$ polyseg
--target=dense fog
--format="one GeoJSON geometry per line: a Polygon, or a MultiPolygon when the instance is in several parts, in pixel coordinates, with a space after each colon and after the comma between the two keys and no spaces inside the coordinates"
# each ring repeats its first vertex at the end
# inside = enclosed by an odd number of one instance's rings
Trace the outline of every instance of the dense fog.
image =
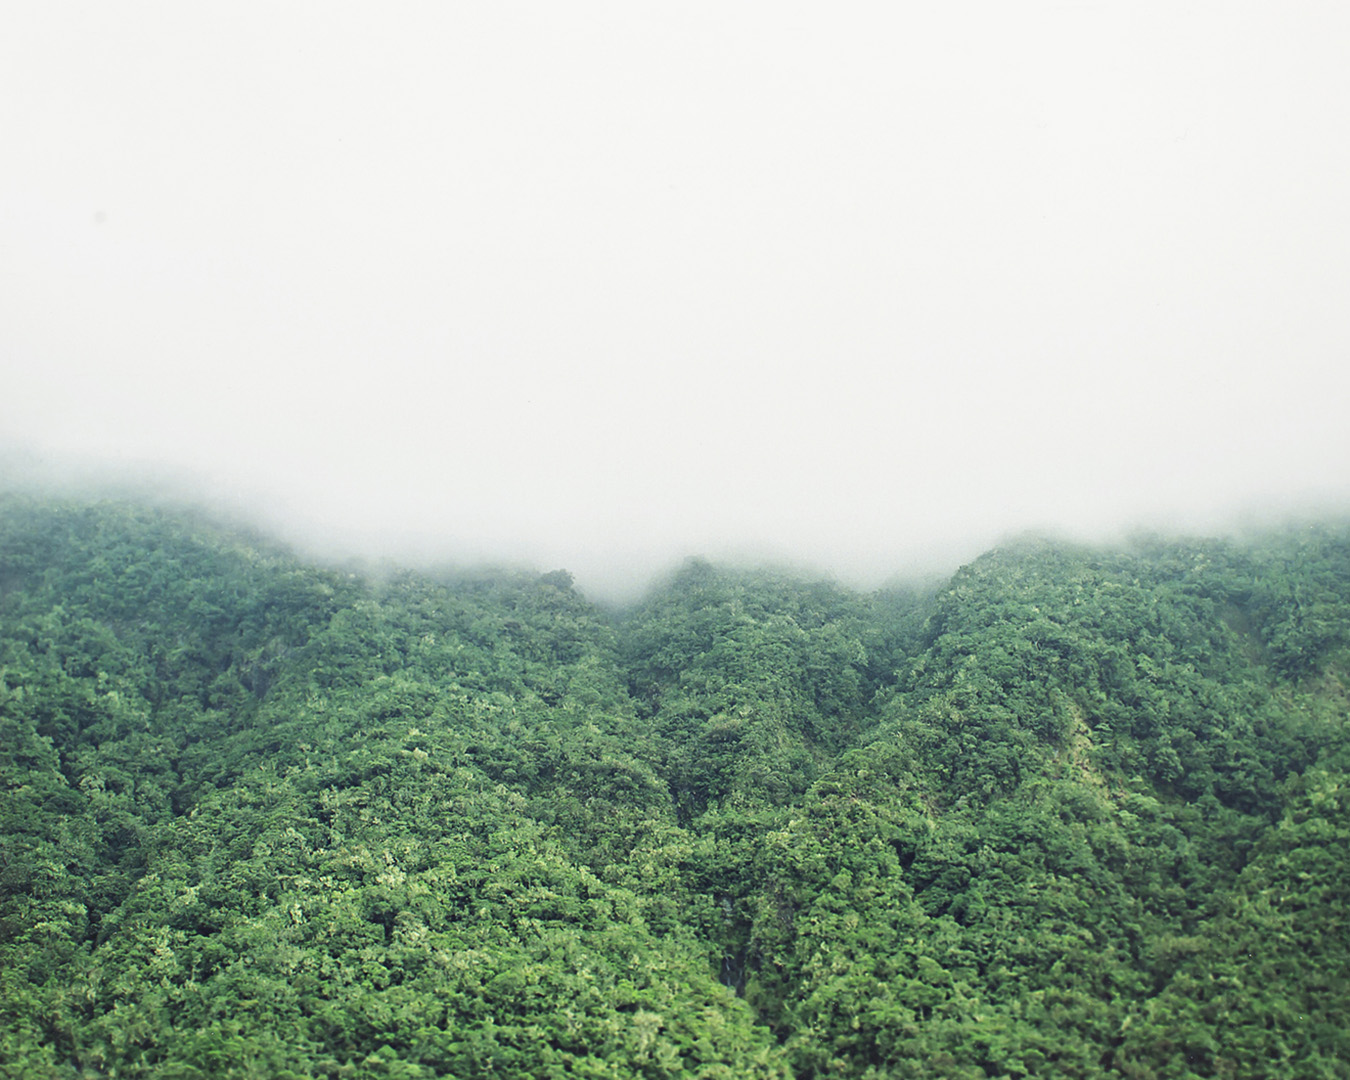
{"type": "Polygon", "coordinates": [[[11,475],[175,490],[232,509],[322,554],[568,566],[594,595],[629,595],[663,567],[691,553],[808,563],[860,583],[958,564],[1004,535],[1034,528],[1096,537],[1138,527],[1207,531],[1261,516],[1345,503],[1350,436],[1339,412],[1350,390],[1343,298],[1350,293],[1350,147],[1340,135],[1350,119],[1350,15],[1335,5],[1213,10],[1150,2],[1118,12],[1042,4],[842,13],[822,5],[685,6],[675,13],[628,5],[411,6],[362,14],[241,3],[224,12],[42,5],[13,19],[0,50],[0,128],[12,166],[0,174],[0,430],[11,475]]]}

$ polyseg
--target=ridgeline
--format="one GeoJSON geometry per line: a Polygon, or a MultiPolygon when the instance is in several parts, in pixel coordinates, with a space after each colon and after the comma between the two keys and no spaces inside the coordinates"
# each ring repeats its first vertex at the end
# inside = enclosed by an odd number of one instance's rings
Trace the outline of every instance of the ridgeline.
{"type": "Polygon", "coordinates": [[[266,539],[183,512],[4,495],[0,500],[0,1075],[16,1078],[643,1078],[1350,1077],[1350,687],[1350,528],[1336,522],[1229,540],[1150,539],[1112,550],[1033,540],[989,552],[934,589],[855,592],[826,581],[691,562],[618,614],[586,602],[565,572],[357,573],[308,564],[266,539]]]}

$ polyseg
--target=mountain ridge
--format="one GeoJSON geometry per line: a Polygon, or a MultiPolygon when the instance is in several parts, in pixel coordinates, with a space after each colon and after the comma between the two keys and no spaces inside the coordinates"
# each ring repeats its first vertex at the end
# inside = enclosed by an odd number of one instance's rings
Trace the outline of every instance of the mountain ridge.
{"type": "Polygon", "coordinates": [[[1335,521],[1244,541],[1149,538],[1117,549],[1030,538],[989,551],[933,589],[862,592],[806,575],[691,560],[622,611],[587,602],[564,571],[360,572],[308,563],[262,536],[162,508],[9,496],[0,501],[0,713],[5,730],[0,851],[0,1064],[13,1076],[788,1076],[1149,1076],[1350,1075],[1350,1046],[1332,1020],[1349,1002],[1350,961],[1334,939],[1345,882],[1346,673],[1350,668],[1350,529],[1335,521]],[[1302,967],[1280,957],[1281,940],[1313,950],[1302,967]]]}

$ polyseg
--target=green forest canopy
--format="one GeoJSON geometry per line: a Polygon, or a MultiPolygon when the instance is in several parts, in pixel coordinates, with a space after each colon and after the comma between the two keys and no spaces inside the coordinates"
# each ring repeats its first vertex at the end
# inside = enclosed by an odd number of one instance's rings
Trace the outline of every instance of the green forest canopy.
{"type": "Polygon", "coordinates": [[[266,539],[185,513],[136,505],[3,496],[0,513],[0,1067],[10,1077],[1131,1077],[1350,1077],[1347,683],[1350,677],[1350,529],[1340,522],[1291,528],[1243,541],[1151,539],[1111,550],[1032,540],[990,551],[934,589],[856,592],[822,580],[689,562],[633,607],[615,614],[586,602],[565,572],[356,573],[306,563],[266,539]]]}

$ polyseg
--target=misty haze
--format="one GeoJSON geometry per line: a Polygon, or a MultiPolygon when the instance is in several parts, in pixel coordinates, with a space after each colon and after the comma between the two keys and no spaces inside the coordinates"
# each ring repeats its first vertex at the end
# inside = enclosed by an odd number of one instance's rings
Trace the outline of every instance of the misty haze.
{"type": "Polygon", "coordinates": [[[0,177],[0,271],[5,280],[0,437],[10,455],[57,471],[160,476],[252,515],[310,546],[408,558],[515,559],[570,567],[599,593],[619,589],[693,553],[796,560],[873,583],[915,561],[949,570],[1004,536],[1032,529],[1100,537],[1139,527],[1211,532],[1238,516],[1346,500],[1350,434],[1339,413],[1350,392],[1343,299],[1350,291],[1346,44],[1350,15],[1329,4],[1297,16],[1257,7],[1215,15],[1157,4],[1115,13],[980,4],[967,15],[738,8],[664,16],[600,4],[493,14],[489,9],[316,16],[234,6],[228,14],[27,13],[1,45],[2,129],[14,167],[0,177]]]}

